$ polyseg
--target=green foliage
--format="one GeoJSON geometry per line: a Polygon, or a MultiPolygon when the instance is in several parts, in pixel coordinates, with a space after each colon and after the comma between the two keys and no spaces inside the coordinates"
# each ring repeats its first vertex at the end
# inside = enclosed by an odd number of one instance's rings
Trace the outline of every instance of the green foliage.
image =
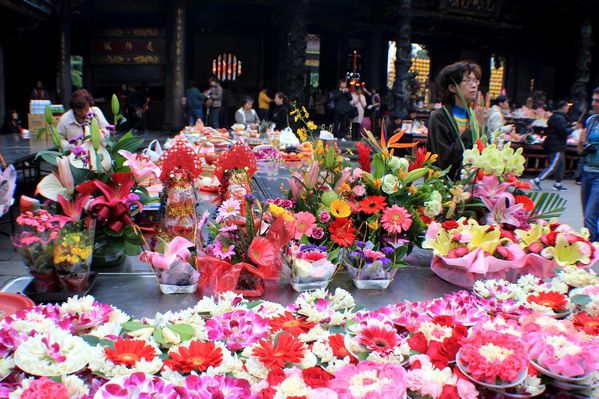
{"type": "Polygon", "coordinates": [[[541,219],[546,220],[550,220],[559,217],[565,210],[567,200],[563,199],[558,193],[536,192],[536,190],[529,195],[535,206],[529,217],[530,222],[541,219]]]}

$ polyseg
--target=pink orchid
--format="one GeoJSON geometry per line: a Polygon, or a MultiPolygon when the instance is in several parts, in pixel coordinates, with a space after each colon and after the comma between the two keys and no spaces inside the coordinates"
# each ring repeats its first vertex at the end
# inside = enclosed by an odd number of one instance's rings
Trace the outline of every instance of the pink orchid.
{"type": "Polygon", "coordinates": [[[178,258],[186,262],[190,259],[191,254],[188,248],[192,247],[195,245],[188,240],[182,237],[175,237],[166,247],[164,253],[145,251],[140,256],[140,261],[152,264],[155,267],[162,270],[166,270],[170,268],[174,261],[178,258]]]}
{"type": "Polygon", "coordinates": [[[65,199],[62,195],[58,195],[57,201],[59,202],[62,208],[64,215],[56,215],[52,217],[52,220],[58,222],[61,228],[68,222],[76,222],[80,220],[83,212],[92,197],[88,195],[77,194],[74,201],[69,201],[65,199]]]}
{"type": "Polygon", "coordinates": [[[149,157],[139,154],[134,154],[125,150],[119,150],[118,153],[127,159],[123,165],[129,166],[137,183],[147,183],[153,180],[156,181],[160,173],[160,168],[151,161],[149,157]]]}
{"type": "Polygon", "coordinates": [[[481,180],[475,187],[473,192],[473,196],[487,199],[494,204],[502,198],[507,197],[512,197],[509,199],[513,199],[513,196],[507,191],[509,187],[513,185],[512,183],[500,183],[498,177],[494,175],[484,176],[481,180]]]}

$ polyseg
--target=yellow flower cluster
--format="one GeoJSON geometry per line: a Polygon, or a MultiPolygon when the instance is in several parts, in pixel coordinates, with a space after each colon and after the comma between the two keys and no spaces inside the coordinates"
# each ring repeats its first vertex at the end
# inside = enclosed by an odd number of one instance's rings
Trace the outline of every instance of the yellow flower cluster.
{"type": "Polygon", "coordinates": [[[295,219],[293,215],[283,208],[279,206],[274,204],[270,204],[268,210],[269,208],[270,213],[276,218],[280,216],[282,216],[285,221],[289,222],[293,222],[295,219]]]}
{"type": "Polygon", "coordinates": [[[62,238],[59,244],[55,247],[54,256],[54,264],[68,263],[70,265],[74,265],[80,262],[86,262],[92,254],[92,245],[84,242],[88,240],[84,240],[82,244],[82,238],[79,233],[73,233],[62,238]]]}

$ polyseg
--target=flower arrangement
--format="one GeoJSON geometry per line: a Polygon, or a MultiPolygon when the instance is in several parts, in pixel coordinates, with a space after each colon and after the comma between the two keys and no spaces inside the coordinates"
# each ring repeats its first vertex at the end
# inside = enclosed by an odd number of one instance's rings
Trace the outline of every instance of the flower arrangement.
{"type": "Polygon", "coordinates": [[[403,245],[401,250],[395,250],[390,246],[383,246],[380,251],[374,250],[375,245],[371,242],[361,242],[359,241],[355,243],[355,250],[346,254],[343,259],[346,267],[355,284],[359,288],[386,288],[393,279],[399,267],[406,264],[401,259],[406,252],[407,248],[403,245]]]}
{"type": "Polygon", "coordinates": [[[195,262],[189,249],[196,246],[184,237],[176,237],[172,241],[165,245],[157,245],[158,248],[162,248],[162,254],[160,251],[154,252],[145,251],[140,256],[140,260],[149,264],[156,275],[159,282],[161,291],[165,293],[194,292],[199,278],[199,273],[193,265],[195,262]]]}
{"type": "Polygon", "coordinates": [[[467,332],[467,328],[459,323],[455,323],[451,316],[437,316],[430,321],[423,321],[414,329],[410,331],[411,335],[407,342],[411,349],[420,354],[426,354],[437,368],[444,369],[448,365],[450,361],[454,361],[459,348],[461,339],[465,337],[467,332]]]}
{"type": "MultiPolygon", "coordinates": [[[[138,255],[141,251],[141,235],[132,218],[143,209],[142,203],[149,200],[148,191],[144,186],[151,180],[157,179],[156,170],[146,162],[142,165],[132,162],[131,154],[140,148],[144,138],[134,136],[129,132],[117,140],[106,130],[101,130],[91,114],[81,136],[68,143],[61,140],[55,128],[51,126],[52,136],[58,151],[42,151],[37,155],[57,167],[57,171],[44,177],[37,186],[36,193],[52,201],[55,213],[68,216],[71,205],[80,201],[80,195],[86,198],[92,197],[92,201],[82,203],[84,213],[97,219],[98,231],[95,236],[96,246],[94,259],[110,263],[125,259],[123,253],[130,255],[138,255]]],[[[112,109],[116,122],[120,119],[118,99],[113,95],[112,109]]]]}
{"type": "MultiPolygon", "coordinates": [[[[292,242],[282,254],[283,273],[287,276],[294,289],[301,291],[319,288],[326,288],[329,282],[332,278],[337,268],[331,261],[326,251],[326,246],[317,246],[313,244],[298,244],[292,242]]],[[[306,221],[296,215],[296,238],[298,229],[306,230],[306,221]]]]}
{"type": "Polygon", "coordinates": [[[447,367],[441,369],[436,367],[427,355],[417,355],[412,357],[410,361],[411,366],[406,375],[406,382],[408,393],[411,398],[424,398],[441,399],[457,397],[467,399],[474,399],[478,397],[478,392],[473,384],[447,367]]]}
{"type": "Polygon", "coordinates": [[[348,365],[341,368],[336,372],[334,379],[329,382],[329,387],[337,393],[338,397],[352,399],[375,397],[383,397],[391,399],[399,399],[403,397],[406,391],[406,374],[405,370],[402,366],[394,364],[383,364],[366,361],[355,365],[348,365]]]}
{"type": "Polygon", "coordinates": [[[54,244],[54,255],[53,259],[62,291],[80,292],[86,290],[88,277],[91,266],[94,244],[95,220],[88,217],[86,219],[68,223],[61,228],[59,235],[54,244]]]}
{"type": "Polygon", "coordinates": [[[461,364],[465,373],[475,380],[493,385],[502,386],[516,385],[524,380],[527,376],[529,359],[523,341],[510,334],[486,330],[481,330],[463,340],[457,359],[458,364],[461,364]]]}
{"type": "Polygon", "coordinates": [[[537,365],[541,367],[540,371],[547,370],[557,375],[569,378],[580,377],[586,377],[593,372],[599,370],[599,363],[596,357],[597,350],[599,350],[599,342],[596,340],[589,340],[585,338],[584,334],[571,330],[566,333],[552,333],[541,330],[539,331],[531,332],[525,335],[525,340],[531,360],[537,365]]]}
{"type": "Polygon", "coordinates": [[[16,220],[18,231],[13,235],[12,240],[14,246],[35,279],[35,287],[37,292],[50,292],[58,290],[53,260],[54,254],[54,242],[59,234],[59,227],[58,223],[47,210],[38,209],[21,213],[16,220]]]}

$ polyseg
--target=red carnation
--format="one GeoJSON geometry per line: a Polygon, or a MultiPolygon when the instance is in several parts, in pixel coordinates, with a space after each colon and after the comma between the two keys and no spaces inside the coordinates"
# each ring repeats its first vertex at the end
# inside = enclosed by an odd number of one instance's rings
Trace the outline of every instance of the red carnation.
{"type": "Polygon", "coordinates": [[[430,342],[428,350],[426,354],[429,356],[432,364],[439,369],[443,369],[448,366],[449,360],[448,352],[443,343],[434,340],[430,342]]]}
{"type": "Polygon", "coordinates": [[[310,387],[314,389],[327,387],[329,382],[332,377],[330,374],[323,369],[319,367],[312,367],[302,370],[302,377],[305,383],[310,387]]]}
{"type": "Polygon", "coordinates": [[[443,326],[451,327],[453,325],[454,321],[452,316],[446,315],[440,315],[433,318],[433,323],[443,326]]]}
{"type": "Polygon", "coordinates": [[[459,225],[457,221],[453,220],[450,220],[443,223],[442,222],[442,227],[447,230],[454,229],[458,227],[459,225]]]}
{"type": "Polygon", "coordinates": [[[269,371],[267,378],[267,381],[270,387],[271,386],[276,386],[280,384],[286,379],[286,375],[282,369],[280,368],[274,368],[269,371]]]}
{"type": "Polygon", "coordinates": [[[443,386],[443,389],[440,396],[439,395],[439,399],[460,399],[460,398],[457,386],[447,384],[443,386]]]}
{"type": "Polygon", "coordinates": [[[419,353],[423,354],[427,353],[428,345],[428,344],[427,340],[425,336],[422,332],[418,332],[409,338],[407,342],[410,347],[410,348],[419,353]]]}

